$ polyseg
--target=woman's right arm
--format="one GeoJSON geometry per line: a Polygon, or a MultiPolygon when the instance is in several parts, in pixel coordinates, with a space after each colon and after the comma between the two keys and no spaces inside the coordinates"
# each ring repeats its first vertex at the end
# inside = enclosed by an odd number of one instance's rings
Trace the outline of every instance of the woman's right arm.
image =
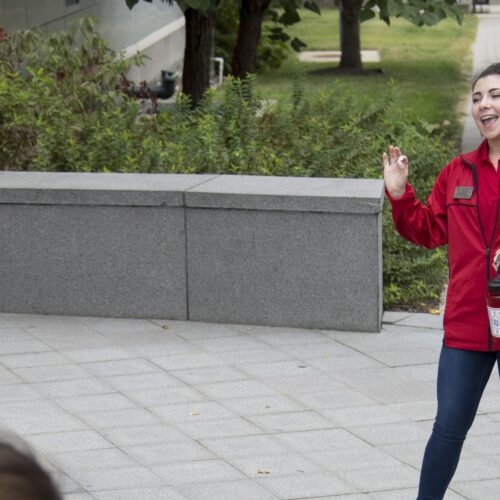
{"type": "Polygon", "coordinates": [[[385,153],[383,154],[384,172],[384,179],[387,197],[391,203],[393,219],[398,232],[406,239],[413,243],[429,248],[446,244],[448,239],[447,228],[446,203],[446,179],[443,171],[439,176],[427,201],[427,206],[418,201],[412,188],[408,182],[408,160],[397,147],[390,147],[389,156],[385,153]]]}

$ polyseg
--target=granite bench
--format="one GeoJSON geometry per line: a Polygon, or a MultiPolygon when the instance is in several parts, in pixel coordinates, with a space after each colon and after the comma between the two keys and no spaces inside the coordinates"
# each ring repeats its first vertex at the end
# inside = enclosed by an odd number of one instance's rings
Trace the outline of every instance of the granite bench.
{"type": "Polygon", "coordinates": [[[0,312],[119,317],[153,318],[340,330],[379,331],[382,317],[382,221],[383,185],[382,180],[214,175],[0,172],[0,312]]]}

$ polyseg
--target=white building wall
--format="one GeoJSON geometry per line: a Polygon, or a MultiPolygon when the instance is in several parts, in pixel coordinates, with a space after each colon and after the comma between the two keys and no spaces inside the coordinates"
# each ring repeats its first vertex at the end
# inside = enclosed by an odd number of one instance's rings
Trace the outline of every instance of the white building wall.
{"type": "Polygon", "coordinates": [[[176,4],[172,5],[156,0],[151,3],[139,1],[132,10],[129,10],[124,0],[0,0],[0,24],[7,32],[19,29],[42,27],[50,32],[65,29],[70,21],[80,17],[93,16],[98,17],[101,21],[99,29],[114,50],[123,51],[130,56],[139,49],[151,58],[143,67],[133,69],[130,74],[131,79],[138,81],[143,80],[154,81],[159,80],[161,70],[181,71],[185,40],[184,17],[182,11],[176,4]]]}

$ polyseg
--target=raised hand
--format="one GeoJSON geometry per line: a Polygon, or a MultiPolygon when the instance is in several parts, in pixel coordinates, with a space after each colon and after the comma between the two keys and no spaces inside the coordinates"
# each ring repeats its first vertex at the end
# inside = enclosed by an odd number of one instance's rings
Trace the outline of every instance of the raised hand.
{"type": "Polygon", "coordinates": [[[406,156],[402,155],[399,147],[390,146],[389,149],[389,157],[386,152],[383,153],[384,175],[384,180],[386,188],[392,198],[400,198],[405,192],[408,175],[408,159],[406,156]]]}

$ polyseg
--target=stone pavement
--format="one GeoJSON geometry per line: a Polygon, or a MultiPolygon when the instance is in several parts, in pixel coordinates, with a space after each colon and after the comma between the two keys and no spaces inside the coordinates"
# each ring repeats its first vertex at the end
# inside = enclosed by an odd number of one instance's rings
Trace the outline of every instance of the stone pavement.
{"type": "MultiPolygon", "coordinates": [[[[500,5],[492,5],[483,7],[487,13],[477,14],[478,20],[478,29],[472,53],[473,65],[473,69],[472,74],[475,75],[490,64],[500,62],[500,45],[499,41],[500,25],[500,5]]],[[[470,110],[471,102],[470,95],[464,107],[465,118],[464,123],[464,129],[461,147],[462,152],[469,151],[475,149],[482,139],[476,126],[470,115],[470,110]]]]}
{"type": "MultiPolygon", "coordinates": [[[[51,471],[68,500],[204,500],[349,499],[414,500],[419,466],[435,412],[435,376],[442,335],[440,316],[390,312],[385,314],[381,334],[211,324],[189,322],[0,314],[0,423],[30,442],[45,466],[51,471]]],[[[489,383],[447,500],[463,499],[478,500],[498,499],[500,482],[500,394],[496,375],[489,383]]]]}

